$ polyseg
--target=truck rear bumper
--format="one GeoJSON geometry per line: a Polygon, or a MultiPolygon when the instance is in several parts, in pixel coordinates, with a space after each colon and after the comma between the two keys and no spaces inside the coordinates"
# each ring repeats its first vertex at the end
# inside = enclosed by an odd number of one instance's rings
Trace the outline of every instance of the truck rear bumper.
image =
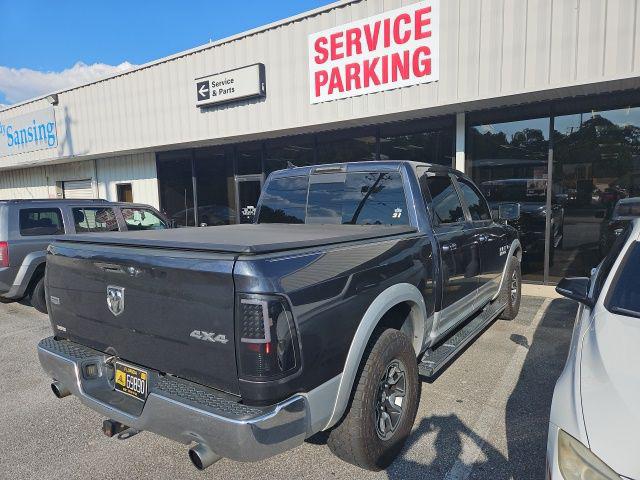
{"type": "Polygon", "coordinates": [[[267,407],[254,407],[241,404],[235,397],[177,378],[149,371],[149,393],[147,399],[143,402],[113,390],[113,371],[107,355],[67,340],[58,340],[51,336],[39,342],[38,351],[40,363],[49,376],[61,384],[87,406],[105,416],[138,430],[146,430],[185,444],[196,442],[205,445],[218,455],[238,461],[255,461],[267,458],[300,445],[310,432],[309,403],[304,395],[295,395],[280,403],[267,407]],[[96,365],[99,374],[92,378],[86,378],[86,365],[96,365]]]}

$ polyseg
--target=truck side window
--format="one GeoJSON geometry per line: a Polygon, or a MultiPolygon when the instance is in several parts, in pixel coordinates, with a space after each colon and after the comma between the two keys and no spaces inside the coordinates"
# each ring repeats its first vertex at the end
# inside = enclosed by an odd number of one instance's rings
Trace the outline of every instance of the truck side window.
{"type": "Polygon", "coordinates": [[[93,207],[72,208],[74,221],[77,233],[115,231],[119,230],[115,214],[113,208],[93,207]]]}
{"type": "Polygon", "coordinates": [[[50,235],[57,235],[64,234],[64,230],[61,212],[58,208],[32,208],[28,209],[21,209],[19,213],[19,223],[20,235],[25,236],[50,235]]]}
{"type": "Polygon", "coordinates": [[[425,183],[429,191],[436,222],[439,224],[449,224],[461,222],[465,220],[464,214],[461,202],[449,176],[441,175],[435,176],[427,177],[425,183]]]}
{"type": "Polygon", "coordinates": [[[472,220],[477,221],[490,220],[491,218],[490,210],[486,201],[474,185],[465,178],[456,177],[469,210],[472,220]]]}
{"type": "Polygon", "coordinates": [[[167,229],[167,224],[152,211],[147,209],[133,208],[122,208],[121,211],[128,230],[132,231],[139,230],[150,230],[167,229]]]}

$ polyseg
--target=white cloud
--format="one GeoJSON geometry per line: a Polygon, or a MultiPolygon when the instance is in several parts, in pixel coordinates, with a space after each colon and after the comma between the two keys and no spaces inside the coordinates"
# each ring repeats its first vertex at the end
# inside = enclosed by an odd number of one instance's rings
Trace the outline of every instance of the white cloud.
{"type": "Polygon", "coordinates": [[[113,74],[131,69],[136,66],[128,62],[124,62],[116,66],[100,63],[89,65],[82,62],[78,62],[70,68],[59,71],[49,71],[45,72],[26,68],[18,69],[0,66],[0,90],[8,102],[13,103],[25,100],[55,91],[75,86],[106,77],[113,74]]]}

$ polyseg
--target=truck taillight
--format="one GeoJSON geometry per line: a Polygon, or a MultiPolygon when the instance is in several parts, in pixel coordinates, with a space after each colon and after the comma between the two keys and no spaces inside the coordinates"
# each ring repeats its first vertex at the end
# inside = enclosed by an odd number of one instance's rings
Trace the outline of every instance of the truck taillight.
{"type": "Polygon", "coordinates": [[[8,242],[4,241],[0,241],[0,267],[8,267],[9,265],[9,261],[8,242]]]}
{"type": "Polygon", "coordinates": [[[279,378],[296,370],[299,364],[298,357],[297,335],[292,313],[287,300],[283,297],[272,295],[238,294],[236,300],[236,326],[237,357],[241,377],[262,380],[279,378]]]}

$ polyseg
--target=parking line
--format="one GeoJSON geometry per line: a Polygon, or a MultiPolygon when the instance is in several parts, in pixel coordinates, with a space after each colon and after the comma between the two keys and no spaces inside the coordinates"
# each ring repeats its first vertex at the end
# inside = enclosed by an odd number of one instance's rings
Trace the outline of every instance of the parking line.
{"type": "MultiPolygon", "coordinates": [[[[504,413],[503,403],[506,407],[509,396],[517,384],[528,350],[526,346],[516,344],[516,350],[502,376],[497,387],[485,404],[479,415],[479,419],[471,430],[482,440],[469,445],[463,441],[463,450],[452,467],[445,476],[445,480],[464,480],[469,477],[478,458],[482,453],[485,443],[492,429],[498,420],[498,416],[504,413]]],[[[548,297],[538,309],[527,332],[527,341],[530,346],[533,339],[533,334],[547,309],[553,300],[548,297]]]]}

